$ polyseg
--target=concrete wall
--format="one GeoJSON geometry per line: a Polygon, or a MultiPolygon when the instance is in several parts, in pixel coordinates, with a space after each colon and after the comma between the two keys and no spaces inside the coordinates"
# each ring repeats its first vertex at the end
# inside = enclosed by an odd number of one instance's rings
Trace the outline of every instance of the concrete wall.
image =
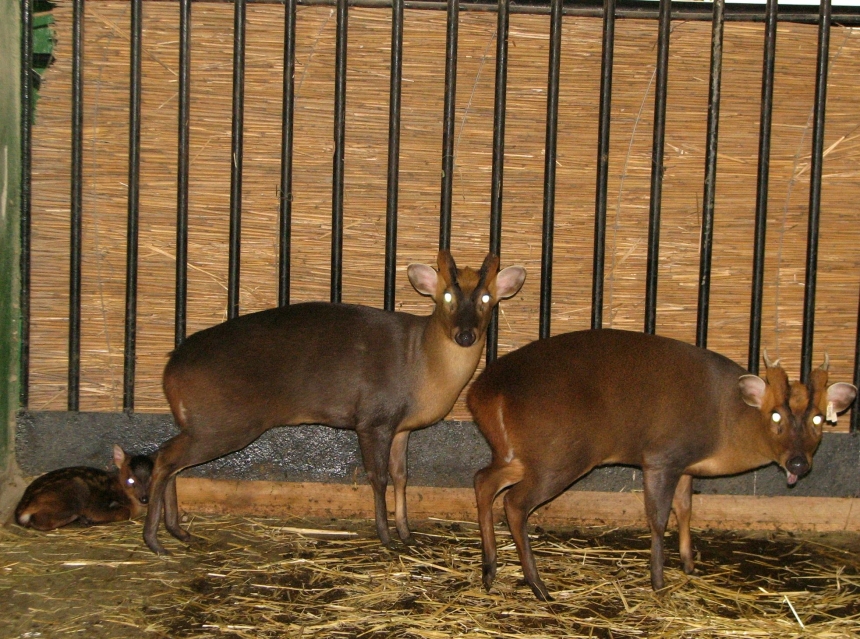
{"type": "MultiPolygon", "coordinates": [[[[177,432],[170,415],[46,412],[21,414],[17,426],[17,459],[25,475],[36,475],[58,467],[73,465],[105,466],[109,462],[111,445],[116,442],[134,452],[150,452],[177,432]]],[[[216,479],[363,484],[365,479],[355,433],[321,426],[273,429],[245,449],[184,472],[188,476],[216,479]]],[[[694,488],[699,493],[773,496],[860,497],[860,437],[844,433],[827,433],[817,454],[813,471],[793,488],[787,488],[785,474],[774,465],[730,478],[696,480],[694,488]]],[[[474,473],[489,462],[489,449],[472,422],[445,421],[411,435],[409,453],[410,485],[455,488],[471,487],[474,473]]],[[[641,489],[641,471],[625,467],[608,467],[596,470],[573,486],[575,490],[622,492],[641,489]]]]}

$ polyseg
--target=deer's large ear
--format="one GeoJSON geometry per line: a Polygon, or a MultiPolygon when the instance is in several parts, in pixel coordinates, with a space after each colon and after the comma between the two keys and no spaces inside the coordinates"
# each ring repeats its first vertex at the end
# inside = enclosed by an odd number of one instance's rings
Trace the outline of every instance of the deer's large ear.
{"type": "Polygon", "coordinates": [[[524,283],[526,276],[526,270],[520,266],[511,266],[500,271],[496,277],[495,288],[496,296],[500,299],[506,299],[515,295],[520,289],[524,283]]]}
{"type": "Polygon", "coordinates": [[[757,375],[747,374],[739,377],[738,385],[743,401],[748,405],[757,408],[762,407],[767,387],[766,382],[757,375]]]}
{"type": "Polygon", "coordinates": [[[438,277],[438,273],[431,267],[425,264],[416,264],[408,265],[407,271],[408,279],[418,293],[427,296],[435,296],[437,291],[438,277]]]}
{"type": "Polygon", "coordinates": [[[847,410],[855,400],[857,393],[857,389],[851,384],[839,382],[833,384],[827,388],[827,401],[832,404],[837,414],[847,410]]]}

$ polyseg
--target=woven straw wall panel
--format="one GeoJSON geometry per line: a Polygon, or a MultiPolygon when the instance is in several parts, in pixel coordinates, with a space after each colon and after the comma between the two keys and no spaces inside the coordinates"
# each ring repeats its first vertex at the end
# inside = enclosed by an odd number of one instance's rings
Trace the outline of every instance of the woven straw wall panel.
{"type": "MultiPolygon", "coordinates": [[[[112,411],[121,409],[128,165],[129,4],[86,2],[84,84],[82,410],[112,411]]],[[[144,3],[139,309],[136,410],[166,411],[159,376],[173,343],[177,143],[178,7],[172,3],[144,3]]],[[[812,115],[817,27],[785,24],[779,26],[769,197],[762,343],[796,378],[799,366],[806,251],[812,115]]],[[[31,385],[31,409],[64,409],[66,402],[70,193],[71,5],[62,0],[56,8],[56,62],[46,75],[34,130],[31,385]]],[[[725,37],[708,347],[746,364],[760,106],[763,26],[728,22],[725,37]]],[[[191,156],[188,332],[225,320],[229,216],[233,9],[230,4],[195,3],[192,18],[191,156]]],[[[657,28],[656,20],[620,20],[616,27],[605,277],[604,326],[643,330],[657,28]]],[[[671,38],[657,332],[691,342],[695,341],[711,24],[675,21],[671,38]]],[[[829,350],[835,379],[850,381],[857,323],[860,162],[860,40],[855,31],[837,26],[832,29],[815,336],[815,363],[829,350]]],[[[349,13],[343,301],[382,306],[387,162],[390,11],[352,8],[349,13]]],[[[567,17],[563,29],[552,319],[552,333],[588,328],[590,321],[602,21],[567,17]]],[[[549,17],[513,15],[511,19],[504,174],[502,262],[525,264],[530,276],[519,296],[503,304],[499,340],[501,354],[535,339],[538,325],[549,17]]],[[[291,301],[329,299],[335,16],[332,7],[298,8],[291,301]]],[[[412,290],[404,274],[407,263],[434,262],[438,237],[445,54],[445,14],[407,10],[404,43],[396,307],[425,315],[431,305],[412,290]]],[[[283,57],[283,6],[248,5],[240,301],[243,314],[277,304],[277,253],[283,57]]],[[[459,264],[479,265],[488,247],[496,19],[493,13],[462,12],[459,35],[452,249],[459,264]]],[[[451,417],[469,419],[460,402],[451,417]]]]}

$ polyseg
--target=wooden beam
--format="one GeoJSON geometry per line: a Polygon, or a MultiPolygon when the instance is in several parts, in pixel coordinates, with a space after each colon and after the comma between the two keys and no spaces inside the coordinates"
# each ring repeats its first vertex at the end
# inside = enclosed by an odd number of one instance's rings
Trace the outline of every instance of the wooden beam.
{"type": "MultiPolygon", "coordinates": [[[[269,516],[299,516],[373,519],[373,498],[369,485],[216,480],[179,477],[177,483],[180,507],[189,512],[224,513],[269,516]]],[[[740,529],[773,529],[860,532],[860,498],[771,497],[717,495],[693,495],[693,525],[697,528],[740,529]]],[[[647,526],[641,492],[609,493],[570,490],[535,512],[529,521],[543,525],[590,525],[647,526]]],[[[414,521],[431,517],[455,520],[476,521],[475,495],[471,489],[415,486],[407,490],[409,517],[414,521]]],[[[390,489],[388,496],[389,510],[393,513],[393,497],[390,489]]]]}

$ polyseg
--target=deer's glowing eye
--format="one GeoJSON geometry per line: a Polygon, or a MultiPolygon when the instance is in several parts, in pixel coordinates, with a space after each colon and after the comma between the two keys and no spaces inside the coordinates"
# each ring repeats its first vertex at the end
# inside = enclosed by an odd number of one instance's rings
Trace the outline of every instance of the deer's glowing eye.
{"type": "Polygon", "coordinates": [[[129,485],[131,485],[135,484],[135,480],[133,478],[129,478],[127,481],[128,486],[129,485]]]}
{"type": "Polygon", "coordinates": [[[781,415],[777,412],[773,412],[771,418],[774,423],[780,423],[782,419],[781,415]]]}
{"type": "Polygon", "coordinates": [[[481,299],[484,304],[489,303],[491,296],[488,294],[484,294],[481,299]]]}
{"type": "Polygon", "coordinates": [[[813,424],[817,426],[821,425],[823,423],[823,419],[821,415],[815,415],[812,420],[813,424]]]}
{"type": "Polygon", "coordinates": [[[445,292],[444,295],[444,300],[446,303],[450,303],[453,299],[453,295],[449,292],[445,292]]]}

